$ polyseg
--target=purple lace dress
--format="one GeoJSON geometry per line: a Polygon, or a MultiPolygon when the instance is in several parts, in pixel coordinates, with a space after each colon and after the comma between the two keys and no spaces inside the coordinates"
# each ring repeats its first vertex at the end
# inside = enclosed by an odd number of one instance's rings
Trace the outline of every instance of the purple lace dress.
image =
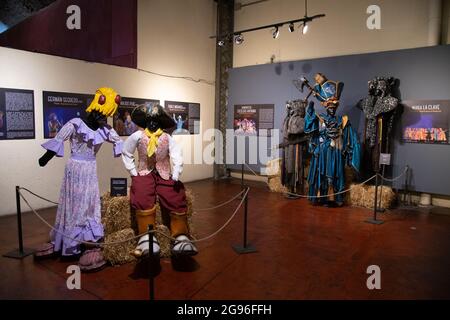
{"type": "Polygon", "coordinates": [[[108,126],[94,130],[90,129],[80,118],[74,118],[63,126],[54,139],[50,140],[42,145],[45,149],[56,152],[56,156],[64,157],[64,141],[70,140],[71,146],[71,156],[67,162],[61,188],[55,226],[60,232],[52,230],[50,234],[51,241],[54,245],[54,250],[66,256],[80,253],[80,245],[78,241],[89,241],[96,242],[105,235],[101,221],[100,198],[96,166],[96,155],[104,141],[114,143],[114,157],[120,156],[122,148],[122,141],[114,129],[108,126]],[[64,237],[61,233],[68,235],[71,239],[64,237]]]}

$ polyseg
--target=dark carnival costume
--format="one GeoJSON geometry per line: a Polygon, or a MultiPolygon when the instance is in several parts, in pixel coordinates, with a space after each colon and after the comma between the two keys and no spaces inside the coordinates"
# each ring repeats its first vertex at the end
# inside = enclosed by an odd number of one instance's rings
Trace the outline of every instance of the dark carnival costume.
{"type": "MultiPolygon", "coordinates": [[[[325,107],[326,113],[317,114],[314,109],[314,104],[311,100],[307,108],[305,119],[305,133],[311,134],[309,146],[309,150],[312,155],[308,177],[309,189],[308,194],[310,197],[317,196],[322,196],[343,191],[345,187],[345,175],[344,168],[346,164],[359,172],[360,160],[360,147],[357,135],[351,126],[347,116],[337,116],[336,111],[339,105],[339,100],[343,87],[343,83],[328,80],[325,76],[319,73],[315,75],[316,84],[312,87],[308,85],[313,94],[321,103],[325,107]]],[[[343,203],[343,194],[339,194],[334,197],[335,202],[340,207],[343,203]]],[[[325,204],[331,204],[330,199],[325,204]]],[[[310,199],[315,202],[314,197],[310,199]]],[[[307,79],[304,80],[307,85],[307,79]]]]}
{"type": "Polygon", "coordinates": [[[376,77],[368,82],[368,96],[360,101],[358,105],[362,110],[365,116],[364,147],[364,163],[367,167],[365,171],[370,175],[379,171],[379,159],[380,153],[389,153],[389,141],[392,131],[397,111],[397,107],[399,103],[398,99],[392,96],[392,90],[396,80],[392,77],[376,77]]]}
{"type": "MultiPolygon", "coordinates": [[[[187,220],[187,207],[185,189],[179,178],[182,171],[183,161],[180,147],[166,130],[173,128],[176,124],[172,118],[165,112],[162,106],[156,105],[149,110],[144,106],[136,107],[131,115],[132,121],[145,130],[139,130],[134,133],[125,141],[122,153],[122,157],[125,167],[130,173],[132,180],[130,195],[131,208],[135,211],[139,234],[146,233],[149,224],[156,226],[156,201],[158,200],[162,211],[170,213],[170,229],[172,237],[176,239],[172,247],[172,255],[197,255],[197,249],[189,239],[189,232],[187,220]],[[136,164],[134,155],[137,148],[139,157],[136,164]]],[[[134,255],[138,257],[148,254],[150,238],[147,233],[139,239],[134,255]]],[[[155,236],[152,237],[153,253],[159,254],[160,248],[155,236]]]]}
{"type": "Polygon", "coordinates": [[[304,193],[304,155],[305,145],[307,140],[304,131],[305,120],[304,120],[307,101],[303,100],[295,100],[286,102],[286,116],[283,123],[283,142],[280,146],[282,149],[282,166],[281,183],[292,193],[304,193]]]}

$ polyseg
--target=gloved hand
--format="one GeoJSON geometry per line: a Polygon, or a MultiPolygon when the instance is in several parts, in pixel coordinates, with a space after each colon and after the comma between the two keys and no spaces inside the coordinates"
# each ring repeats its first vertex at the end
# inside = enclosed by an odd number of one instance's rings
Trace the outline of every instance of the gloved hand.
{"type": "Polygon", "coordinates": [[[38,161],[40,166],[42,167],[46,166],[46,164],[57,154],[53,151],[48,150],[38,161]]]}
{"type": "Polygon", "coordinates": [[[180,192],[181,188],[182,190],[183,185],[181,181],[177,180],[176,180],[173,187],[175,192],[178,192],[176,193],[180,192]]]}

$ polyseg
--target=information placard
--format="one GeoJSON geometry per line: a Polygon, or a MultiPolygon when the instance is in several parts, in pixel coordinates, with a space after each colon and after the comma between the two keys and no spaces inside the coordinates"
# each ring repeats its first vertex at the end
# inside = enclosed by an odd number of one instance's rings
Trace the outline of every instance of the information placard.
{"type": "Polygon", "coordinates": [[[150,99],[137,98],[127,97],[122,97],[121,102],[119,106],[118,111],[113,119],[113,126],[117,133],[121,136],[128,136],[132,134],[137,130],[138,130],[138,126],[131,120],[131,115],[135,107],[141,105],[146,105],[149,109],[156,105],[160,103],[160,100],[150,99]]]}
{"type": "Polygon", "coordinates": [[[85,110],[91,102],[94,96],[93,94],[69,93],[63,92],[43,91],[43,105],[44,137],[45,139],[54,138],[65,123],[74,118],[85,117],[86,113],[85,110]]]}
{"type": "Polygon", "coordinates": [[[21,139],[35,139],[35,134],[34,102],[34,91],[30,90],[16,89],[0,88],[0,140],[21,139]]]}
{"type": "Polygon", "coordinates": [[[181,102],[175,101],[165,101],[165,109],[167,113],[172,116],[176,124],[176,128],[172,134],[183,134],[187,135],[192,134],[200,134],[200,104],[198,103],[181,102]]]}
{"type": "Polygon", "coordinates": [[[247,104],[245,105],[234,105],[234,131],[235,135],[264,135],[263,132],[266,132],[270,137],[271,131],[274,127],[274,104],[247,104]]]}

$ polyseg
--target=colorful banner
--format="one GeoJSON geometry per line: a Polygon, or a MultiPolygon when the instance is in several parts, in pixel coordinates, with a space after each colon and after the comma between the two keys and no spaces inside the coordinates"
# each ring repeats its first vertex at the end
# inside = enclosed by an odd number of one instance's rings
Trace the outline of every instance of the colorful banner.
{"type": "Polygon", "coordinates": [[[33,90],[12,89],[0,88],[0,140],[19,139],[34,139],[35,137],[34,100],[34,94],[33,90]]]}
{"type": "Polygon", "coordinates": [[[450,100],[411,100],[409,101],[402,101],[402,105],[404,106],[404,112],[402,116],[402,122],[403,124],[402,133],[403,142],[416,143],[449,144],[450,113],[450,100]]]}

